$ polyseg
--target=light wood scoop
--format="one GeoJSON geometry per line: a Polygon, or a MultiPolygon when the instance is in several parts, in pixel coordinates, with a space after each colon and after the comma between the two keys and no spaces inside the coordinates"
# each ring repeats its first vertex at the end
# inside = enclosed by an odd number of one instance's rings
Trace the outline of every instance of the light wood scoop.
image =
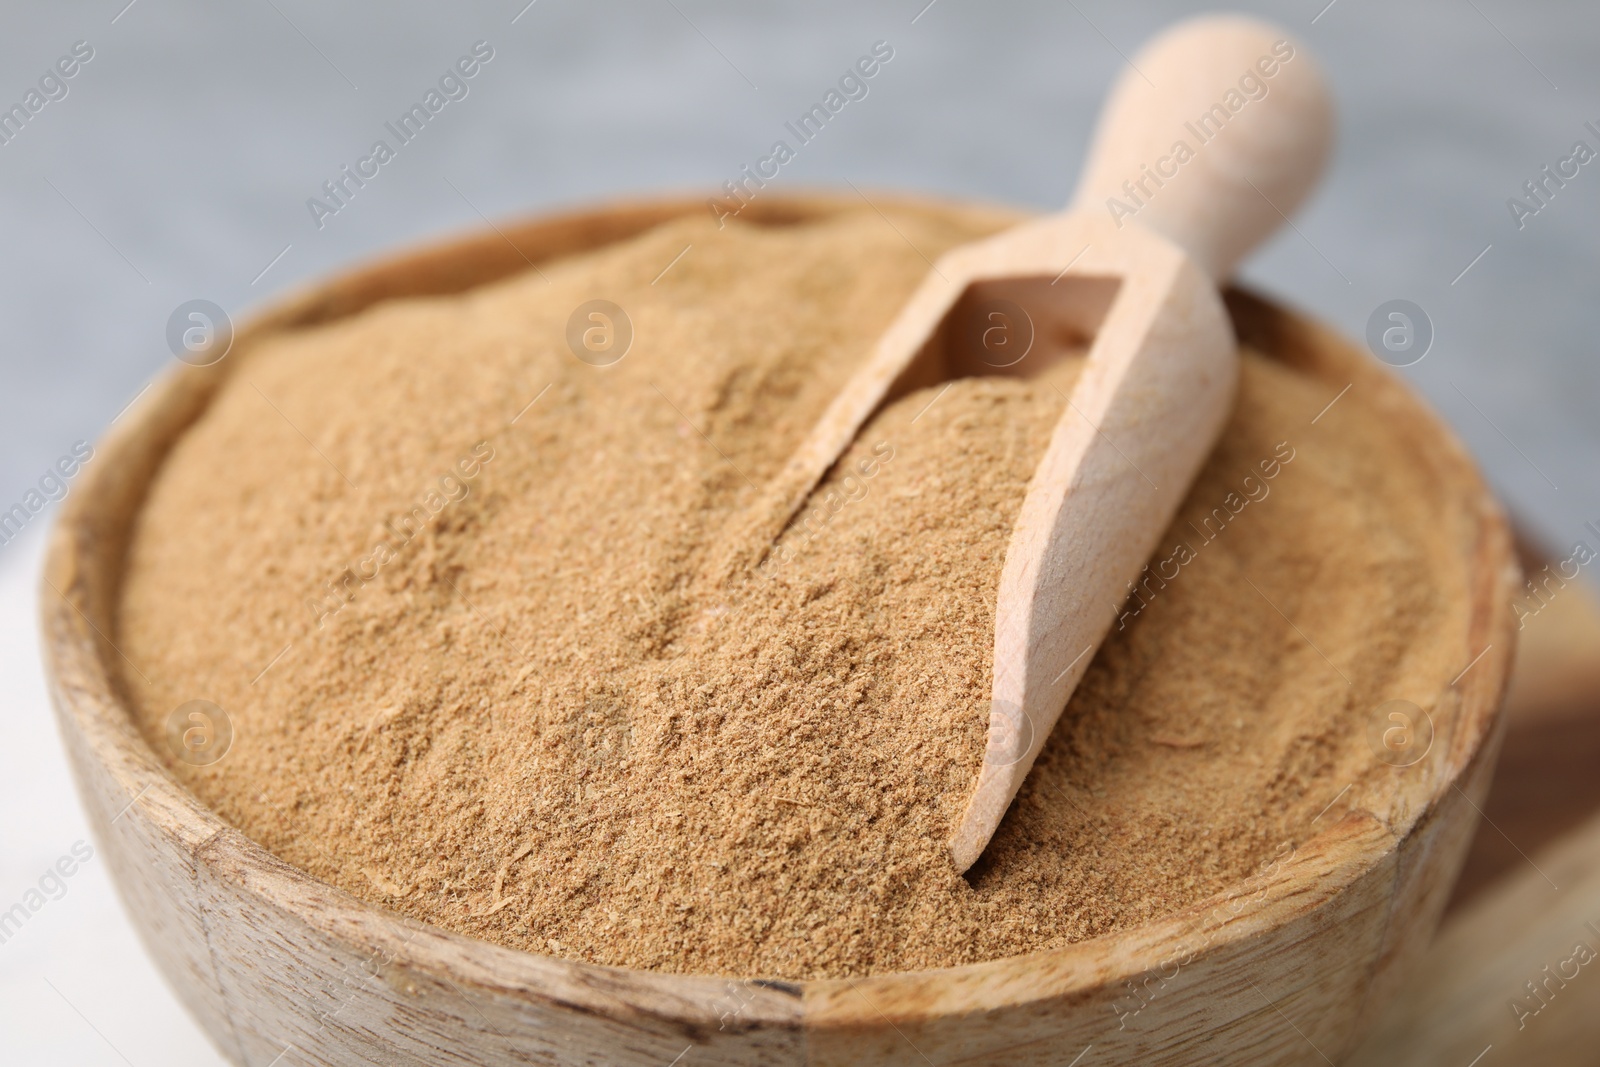
{"type": "Polygon", "coordinates": [[[957,869],[965,871],[986,847],[1092,656],[1227,420],[1238,376],[1235,338],[1217,289],[1238,261],[1304,199],[1319,174],[1331,141],[1331,106],[1320,75],[1305,51],[1274,27],[1243,17],[1205,17],[1180,24],[1151,41],[1134,59],[1109,98],[1070,210],[946,252],[794,455],[775,487],[790,519],[879,407],[912,390],[970,374],[1036,375],[1091,338],[1087,361],[1027,492],[1008,547],[998,593],[990,729],[979,781],[948,847],[957,869]]]}

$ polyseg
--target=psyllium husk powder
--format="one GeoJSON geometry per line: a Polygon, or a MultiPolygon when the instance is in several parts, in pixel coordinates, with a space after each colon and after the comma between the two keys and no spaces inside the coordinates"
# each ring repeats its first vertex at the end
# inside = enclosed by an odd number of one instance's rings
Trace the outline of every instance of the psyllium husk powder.
{"type": "Polygon", "coordinates": [[[849,976],[983,961],[1128,929],[1215,894],[1285,855],[1329,817],[1385,797],[1390,773],[1365,739],[1370,709],[1395,696],[1430,705],[1463,642],[1459,503],[1407,458],[1389,417],[1354,390],[1318,421],[1334,389],[1247,350],[1232,420],[978,867],[959,876],[945,850],[984,757],[997,586],[1011,527],[1075,370],[1067,363],[1046,380],[971,378],[904,397],[880,411],[769,552],[747,520],[776,474],[942,250],[981,235],[985,224],[960,213],[861,210],[780,228],[689,219],[458,296],[390,301],[336,323],[279,335],[253,346],[159,472],[131,544],[117,637],[142,728],[182,781],[226,820],[287,861],[376,905],[509,947],[660,971],[787,977],[849,976]],[[210,700],[228,717],[234,739],[224,759],[198,766],[165,743],[173,708],[210,700]],[[597,299],[624,310],[632,335],[623,359],[579,360],[567,337],[575,310],[597,299]]]}

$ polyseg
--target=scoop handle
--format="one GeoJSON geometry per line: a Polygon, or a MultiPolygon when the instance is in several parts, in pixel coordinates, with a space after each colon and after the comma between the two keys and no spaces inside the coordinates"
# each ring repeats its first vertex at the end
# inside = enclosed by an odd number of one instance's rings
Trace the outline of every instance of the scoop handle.
{"type": "Polygon", "coordinates": [[[1251,17],[1202,16],[1179,23],[1145,44],[1121,75],[1104,105],[1072,205],[1073,210],[1108,212],[1120,226],[1134,221],[1178,243],[1220,285],[1242,259],[1298,207],[1319,179],[1333,142],[1333,106],[1322,73],[1305,48],[1279,28],[1251,17]]]}

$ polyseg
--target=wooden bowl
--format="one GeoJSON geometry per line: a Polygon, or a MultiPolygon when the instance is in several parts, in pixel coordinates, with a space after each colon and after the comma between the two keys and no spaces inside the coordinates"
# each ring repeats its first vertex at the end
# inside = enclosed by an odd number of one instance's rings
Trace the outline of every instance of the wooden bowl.
{"type": "MultiPolygon", "coordinates": [[[[1228,294],[1240,338],[1339,389],[1351,383],[1392,412],[1413,462],[1430,466],[1468,516],[1459,550],[1468,570],[1467,641],[1458,658],[1477,663],[1442,693],[1428,757],[1397,776],[1389,812],[1353,811],[1329,823],[1291,857],[1214,898],[1135,930],[1038,953],[949,969],[805,982],[670,975],[596,966],[506,949],[425,925],[373,906],[283,863],[211,812],[171,776],[134,726],[121,685],[113,622],[130,527],[162,458],[260,337],[344,317],[386,298],[462,291],[563,254],[597,247],[706,206],[685,198],[608,206],[515,225],[384,261],[300,294],[239,330],[230,356],[211,368],[178,366],[112,427],[64,508],[48,551],[42,612],[47,670],[79,790],[128,911],[153,957],[222,1053],[238,1064],[796,1064],[1172,1064],[1333,1062],[1351,1047],[1432,934],[1471,836],[1499,742],[1498,709],[1511,655],[1515,569],[1508,526],[1451,434],[1378,363],[1330,331],[1241,291],[1228,294]]],[[[849,197],[766,197],[745,208],[744,220],[779,226],[856,205],[849,197]]],[[[1022,217],[1011,211],[895,198],[900,210],[964,214],[1004,226],[1022,217]]]]}

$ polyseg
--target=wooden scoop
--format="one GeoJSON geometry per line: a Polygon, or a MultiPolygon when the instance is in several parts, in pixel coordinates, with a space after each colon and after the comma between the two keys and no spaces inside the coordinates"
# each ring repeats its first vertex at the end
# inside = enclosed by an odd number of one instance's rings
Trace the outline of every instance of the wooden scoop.
{"type": "Polygon", "coordinates": [[[1147,44],[1111,93],[1071,208],[945,253],[793,457],[775,487],[787,522],[879,407],[912,390],[968,374],[1037,374],[1092,337],[1086,364],[1028,489],[1008,547],[998,594],[990,730],[979,780],[949,846],[955,866],[963,872],[981,855],[1104,635],[1227,420],[1238,375],[1235,339],[1217,289],[1238,261],[1303,201],[1319,174],[1331,142],[1331,105],[1311,57],[1274,27],[1243,17],[1205,17],[1181,23],[1147,44]]]}

